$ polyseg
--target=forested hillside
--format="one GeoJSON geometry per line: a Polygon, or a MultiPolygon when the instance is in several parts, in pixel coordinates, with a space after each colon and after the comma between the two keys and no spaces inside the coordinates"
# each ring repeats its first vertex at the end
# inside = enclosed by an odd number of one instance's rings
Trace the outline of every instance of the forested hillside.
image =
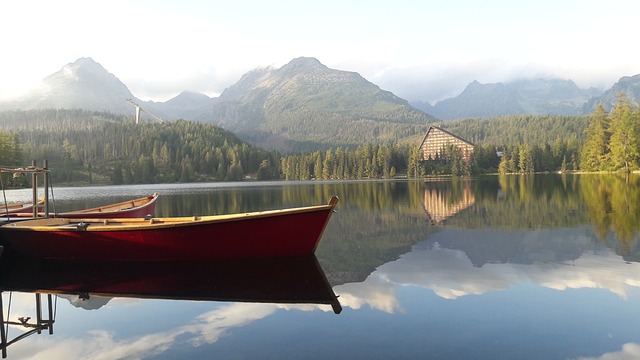
{"type": "Polygon", "coordinates": [[[472,160],[466,163],[454,148],[446,149],[441,158],[428,162],[422,162],[418,147],[424,135],[407,134],[390,143],[385,137],[361,137],[358,144],[343,147],[339,144],[296,153],[268,151],[246,143],[233,134],[215,125],[181,120],[167,123],[136,123],[131,119],[104,113],[75,110],[54,110],[12,111],[0,113],[0,142],[1,152],[0,165],[23,165],[46,159],[53,171],[53,180],[66,183],[134,184],[139,183],[242,180],[248,177],[256,179],[283,179],[287,180],[389,178],[397,176],[458,175],[492,173],[586,170],[636,170],[640,164],[640,112],[623,99],[610,115],[601,108],[589,117],[549,116],[509,116],[486,119],[466,119],[439,124],[445,129],[476,144],[472,160]]]}
{"type": "MultiPolygon", "coordinates": [[[[248,174],[265,178],[277,178],[275,155],[244,142],[231,133],[217,126],[182,120],[168,123],[145,123],[135,124],[132,120],[107,114],[77,110],[67,111],[40,110],[36,111],[0,113],[2,128],[12,132],[2,132],[2,139],[14,140],[19,143],[21,151],[11,158],[3,159],[7,165],[19,165],[30,164],[32,159],[38,160],[47,159],[52,170],[53,179],[62,182],[127,184],[140,183],[216,180],[242,180],[248,174]]],[[[14,142],[3,141],[3,146],[15,147],[14,142]]]]}
{"type": "Polygon", "coordinates": [[[585,132],[590,120],[590,116],[566,116],[540,115],[536,116],[530,115],[520,115],[518,116],[503,116],[484,119],[467,119],[444,122],[437,125],[442,128],[476,144],[513,145],[522,143],[535,144],[554,143],[559,139],[570,141],[580,141],[584,138],[585,132]]]}
{"type": "Polygon", "coordinates": [[[505,173],[531,173],[536,172],[571,171],[580,170],[579,158],[585,132],[590,120],[590,116],[521,115],[517,116],[503,116],[485,119],[466,119],[447,122],[440,124],[442,128],[476,144],[475,156],[479,162],[478,168],[505,173]],[[488,161],[485,156],[494,150],[500,152],[504,156],[488,161]]]}

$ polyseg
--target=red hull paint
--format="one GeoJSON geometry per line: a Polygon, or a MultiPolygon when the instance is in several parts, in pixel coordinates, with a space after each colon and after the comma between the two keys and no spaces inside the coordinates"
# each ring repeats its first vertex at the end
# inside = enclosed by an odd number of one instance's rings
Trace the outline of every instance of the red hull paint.
{"type": "Polygon", "coordinates": [[[245,217],[201,223],[197,222],[180,224],[171,226],[143,227],[133,227],[126,229],[93,231],[91,226],[85,230],[78,229],[68,230],[35,231],[23,228],[0,227],[0,244],[17,255],[31,258],[98,261],[107,260],[210,260],[312,255],[337,202],[337,198],[329,205],[298,211],[275,212],[269,215],[253,216],[249,214],[245,217]]]}

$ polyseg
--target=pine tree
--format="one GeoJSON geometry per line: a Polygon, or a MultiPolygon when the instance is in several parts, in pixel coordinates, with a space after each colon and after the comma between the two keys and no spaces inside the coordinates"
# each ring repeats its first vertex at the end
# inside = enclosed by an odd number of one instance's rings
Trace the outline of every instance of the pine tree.
{"type": "Polygon", "coordinates": [[[527,144],[520,147],[519,158],[519,171],[522,173],[531,173],[535,172],[533,159],[533,154],[531,150],[527,144]]]}
{"type": "MultiPolygon", "coordinates": [[[[609,120],[602,104],[603,103],[599,103],[591,117],[591,121],[586,131],[586,138],[580,156],[580,165],[581,169],[589,171],[604,171],[608,163],[607,159],[609,155],[608,147],[610,138],[609,125],[609,120]]],[[[566,157],[563,159],[566,161],[566,157]]]]}
{"type": "Polygon", "coordinates": [[[624,169],[625,172],[629,172],[631,168],[637,166],[640,155],[640,133],[639,116],[637,111],[633,111],[629,102],[625,95],[621,94],[616,105],[611,115],[611,129],[610,150],[612,163],[616,169],[624,169]]]}

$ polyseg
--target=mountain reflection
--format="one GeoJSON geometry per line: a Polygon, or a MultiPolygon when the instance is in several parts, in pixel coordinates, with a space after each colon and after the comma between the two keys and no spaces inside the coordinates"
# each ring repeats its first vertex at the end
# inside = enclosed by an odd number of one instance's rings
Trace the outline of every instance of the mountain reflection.
{"type": "Polygon", "coordinates": [[[363,281],[381,265],[394,261],[408,252],[418,243],[433,244],[432,238],[445,230],[454,228],[468,230],[467,236],[440,242],[438,246],[464,251],[474,265],[479,267],[489,263],[514,263],[531,264],[538,261],[571,261],[577,259],[589,246],[579,243],[533,236],[534,231],[557,229],[556,233],[576,231],[586,234],[581,242],[593,242],[622,256],[626,261],[639,262],[640,258],[638,235],[640,228],[640,185],[638,176],[625,179],[611,175],[523,175],[489,176],[467,179],[446,179],[438,181],[352,184],[344,183],[323,185],[322,192],[331,189],[344,199],[328,227],[317,253],[332,285],[363,281]]]}
{"type": "MultiPolygon", "coordinates": [[[[430,289],[440,297],[448,299],[506,289],[521,283],[534,283],[540,286],[560,290],[571,288],[603,288],[623,298],[627,298],[627,289],[639,285],[638,264],[619,269],[621,261],[637,263],[640,259],[638,236],[640,228],[640,187],[638,177],[625,178],[612,175],[539,175],[527,176],[512,175],[471,179],[452,179],[410,184],[400,200],[395,192],[395,205],[385,209],[364,210],[356,205],[342,211],[336,232],[353,237],[366,229],[369,243],[356,253],[348,251],[322,253],[321,260],[330,270],[328,275],[344,306],[359,308],[365,305],[391,314],[402,308],[395,297],[399,287],[414,286],[430,289]],[[349,267],[352,274],[360,274],[358,278],[347,278],[341,268],[349,267]],[[376,259],[380,262],[359,270],[367,259],[376,259]],[[344,256],[368,254],[356,260],[344,256]],[[349,229],[353,223],[360,224],[359,230],[349,229]],[[424,215],[416,217],[416,210],[422,211],[424,215]],[[340,265],[335,264],[334,259],[340,259],[340,265]]],[[[339,243],[354,244],[346,238],[339,243]]]]}
{"type": "Polygon", "coordinates": [[[365,305],[383,312],[393,313],[403,308],[397,294],[400,288],[415,287],[427,289],[443,299],[455,299],[471,295],[480,295],[495,291],[502,291],[524,284],[535,284],[541,287],[558,290],[589,288],[605,289],[624,299],[628,296],[628,289],[640,287],[640,264],[620,267],[621,258],[591,237],[588,229],[569,230],[565,229],[538,230],[526,233],[479,230],[448,229],[432,236],[429,240],[412,247],[412,251],[391,262],[382,265],[362,282],[339,285],[333,288],[340,296],[342,305],[357,309],[365,305]],[[519,244],[506,251],[502,248],[503,241],[487,243],[483,240],[493,238],[516,241],[524,238],[519,244]]]}

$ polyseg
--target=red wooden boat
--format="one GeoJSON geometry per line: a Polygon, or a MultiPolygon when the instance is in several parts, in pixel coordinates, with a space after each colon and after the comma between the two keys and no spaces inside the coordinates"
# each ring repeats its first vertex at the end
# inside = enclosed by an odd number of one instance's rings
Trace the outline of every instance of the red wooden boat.
{"type": "MultiPolygon", "coordinates": [[[[32,216],[34,207],[32,203],[15,202],[17,203],[12,203],[4,205],[0,210],[0,216],[16,216],[20,214],[26,213],[32,216]]],[[[38,211],[41,211],[44,205],[44,200],[39,200],[37,203],[38,211]]]]}
{"type": "MultiPolygon", "coordinates": [[[[153,195],[147,196],[140,198],[102,206],[80,210],[50,214],[49,217],[55,217],[75,219],[88,218],[134,218],[139,217],[143,218],[154,214],[155,204],[158,198],[158,194],[154,193],[153,195]]],[[[13,217],[28,218],[33,217],[32,206],[30,209],[11,212],[8,217],[13,217]]],[[[45,217],[44,213],[40,212],[37,217],[45,217]]]]}
{"type": "Polygon", "coordinates": [[[339,199],[334,196],[327,205],[224,215],[144,219],[140,218],[122,219],[80,219],[75,221],[68,218],[33,219],[13,222],[0,226],[0,245],[4,246],[5,256],[24,256],[37,259],[92,260],[201,260],[255,258],[308,255],[313,254],[339,199]]]}
{"type": "Polygon", "coordinates": [[[72,218],[74,219],[85,218],[128,218],[145,217],[154,214],[155,204],[158,198],[158,194],[154,193],[153,195],[103,206],[68,212],[58,213],[52,217],[72,218]]]}

